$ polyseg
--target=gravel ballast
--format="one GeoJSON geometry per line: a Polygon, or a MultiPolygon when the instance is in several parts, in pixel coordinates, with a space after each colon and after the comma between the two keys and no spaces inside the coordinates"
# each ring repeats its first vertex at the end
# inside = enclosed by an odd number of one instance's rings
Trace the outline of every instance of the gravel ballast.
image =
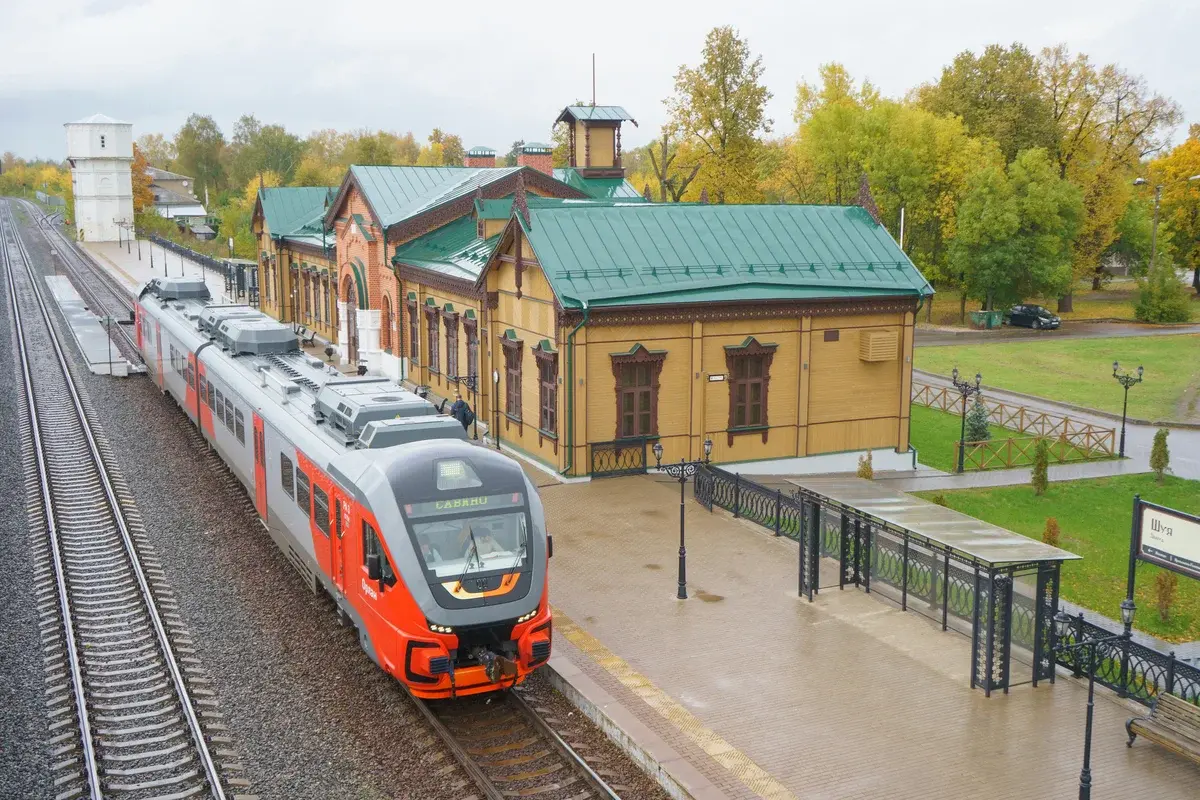
{"type": "MultiPolygon", "coordinates": [[[[443,748],[414,709],[399,684],[373,664],[360,647],[353,629],[339,626],[331,599],[311,592],[264,531],[244,490],[199,436],[177,405],[144,376],[118,380],[89,374],[71,344],[66,346],[144,521],[212,689],[235,750],[250,792],[262,798],[407,798],[425,800],[460,798],[473,794],[443,748]]],[[[21,743],[29,753],[3,751],[0,797],[39,797],[46,763],[40,646],[29,587],[19,585],[31,570],[12,568],[0,578],[6,639],[15,645],[0,651],[1,681],[20,681],[12,691],[15,714],[0,714],[0,742],[21,743]]],[[[629,788],[624,797],[654,799],[666,796],[540,676],[532,678],[526,695],[536,707],[552,708],[556,727],[567,741],[582,743],[610,782],[629,788]]],[[[7,536],[0,544],[0,556],[15,567],[27,537],[7,536]]],[[[27,229],[25,240],[36,261],[50,263],[43,238],[27,229]]],[[[15,385],[10,352],[0,353],[0,389],[15,385]]],[[[0,511],[6,530],[24,530],[24,519],[6,505],[0,511]]],[[[19,461],[6,457],[0,470],[19,471],[19,461]]],[[[0,701],[7,700],[8,685],[0,682],[0,701]]],[[[0,433],[13,423],[7,417],[0,422],[0,433]]]]}

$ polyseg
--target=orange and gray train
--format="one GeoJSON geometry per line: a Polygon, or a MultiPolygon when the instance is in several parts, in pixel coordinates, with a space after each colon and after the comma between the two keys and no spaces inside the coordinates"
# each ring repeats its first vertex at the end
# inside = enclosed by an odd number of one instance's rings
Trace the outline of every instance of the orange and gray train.
{"type": "Polygon", "coordinates": [[[345,376],[301,351],[293,330],[246,305],[214,305],[202,278],[153,279],[139,293],[135,318],[136,341],[156,385],[175,399],[253,498],[257,513],[277,546],[313,588],[322,587],[333,597],[340,615],[354,624],[368,656],[422,698],[446,698],[514,686],[549,658],[551,643],[547,566],[552,547],[537,491],[515,460],[466,440],[462,425],[388,378],[345,376]]]}

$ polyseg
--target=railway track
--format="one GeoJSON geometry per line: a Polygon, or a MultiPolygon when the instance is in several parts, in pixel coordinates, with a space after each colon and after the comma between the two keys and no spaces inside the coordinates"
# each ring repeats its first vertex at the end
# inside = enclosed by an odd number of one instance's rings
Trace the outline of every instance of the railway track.
{"type": "Polygon", "coordinates": [[[225,775],[237,765],[219,765],[214,756],[233,753],[211,750],[200,717],[219,718],[208,690],[198,686],[196,660],[176,654],[175,647],[187,653],[189,641],[132,509],[128,523],[120,499],[128,494],[106,466],[103,439],[91,427],[85,398],[77,392],[61,344],[8,203],[0,211],[0,254],[13,318],[23,389],[20,399],[28,510],[34,539],[43,543],[44,563],[36,572],[46,666],[54,783],[58,799],[226,797],[226,787],[246,783],[225,775]]]}
{"type": "Polygon", "coordinates": [[[535,797],[541,800],[620,800],[618,794],[513,690],[503,694],[428,702],[412,698],[424,716],[486,800],[504,800],[515,797],[535,797]]]}
{"type": "MultiPolygon", "coordinates": [[[[134,307],[133,297],[127,287],[121,284],[107,271],[97,265],[86,255],[80,252],[76,244],[63,234],[37,206],[28,201],[19,201],[37,223],[38,230],[56,254],[61,264],[72,278],[72,282],[92,312],[100,316],[110,316],[117,320],[130,320],[134,307]]],[[[110,326],[119,352],[131,365],[141,365],[143,361],[129,326],[119,324],[110,326]]]]}

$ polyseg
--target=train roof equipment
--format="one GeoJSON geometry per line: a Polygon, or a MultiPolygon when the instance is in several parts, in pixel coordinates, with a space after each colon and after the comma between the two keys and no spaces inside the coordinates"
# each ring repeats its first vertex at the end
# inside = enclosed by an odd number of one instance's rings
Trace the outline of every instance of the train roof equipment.
{"type": "Polygon", "coordinates": [[[164,301],[191,300],[207,301],[211,299],[211,294],[204,278],[197,276],[181,276],[177,277],[154,277],[144,287],[143,292],[148,292],[164,301]]]}

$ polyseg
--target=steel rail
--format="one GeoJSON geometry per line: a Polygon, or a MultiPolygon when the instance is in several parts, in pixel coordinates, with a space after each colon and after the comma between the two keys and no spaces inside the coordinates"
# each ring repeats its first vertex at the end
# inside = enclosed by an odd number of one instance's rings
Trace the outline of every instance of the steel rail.
{"type": "MultiPolygon", "coordinates": [[[[141,600],[152,627],[197,756],[201,763],[212,797],[222,800],[226,797],[219,770],[210,751],[184,679],[115,491],[69,368],[69,364],[37,280],[28,251],[22,239],[10,205],[5,203],[5,212],[17,249],[25,263],[32,290],[53,349],[89,452],[130,567],[136,580],[141,600]]],[[[35,433],[36,449],[47,521],[54,520],[56,515],[50,488],[49,460],[39,431],[29,354],[24,343],[23,326],[11,257],[5,245],[5,263],[15,324],[21,344],[21,360],[31,425],[35,433]]],[[[77,689],[76,704],[81,709],[80,726],[85,739],[84,751],[90,758],[87,765],[93,797],[98,798],[100,789],[96,754],[90,726],[84,726],[88,718],[81,666],[72,636],[68,636],[68,649],[72,656],[72,677],[77,689]]],[[[56,565],[65,628],[70,631],[70,603],[59,551],[59,543],[55,537],[53,553],[56,565]]],[[[49,527],[56,529],[57,522],[49,522],[49,527]]]]}
{"type": "MultiPolygon", "coordinates": [[[[89,306],[96,311],[112,312],[112,300],[127,314],[134,310],[134,301],[126,287],[118,283],[108,271],[98,266],[88,257],[78,251],[77,245],[51,224],[41,225],[50,219],[35,205],[29,201],[21,201],[31,214],[40,215],[38,228],[43,237],[62,258],[67,270],[76,274],[81,280],[74,282],[77,289],[90,300],[89,306]],[[87,280],[88,275],[97,278],[103,289],[112,299],[107,303],[98,295],[95,283],[87,280]]],[[[118,323],[116,329],[128,347],[129,352],[122,355],[140,357],[134,337],[127,331],[125,326],[118,323]]]]}
{"type": "MultiPolygon", "coordinates": [[[[503,702],[515,710],[516,714],[531,725],[535,733],[550,744],[567,766],[577,772],[599,800],[621,800],[620,796],[587,764],[586,760],[546,723],[527,702],[514,691],[504,692],[503,702]]],[[[458,740],[457,736],[442,722],[426,701],[420,699],[409,693],[411,699],[473,782],[482,790],[487,800],[504,800],[512,795],[499,790],[458,740]]]]}
{"type": "MultiPolygon", "coordinates": [[[[25,399],[30,421],[40,488],[51,546],[50,550],[54,567],[59,609],[61,615],[73,689],[89,798],[93,800],[102,800],[97,758],[94,749],[81,665],[71,613],[56,516],[53,512],[53,501],[50,492],[50,476],[39,427],[36,423],[33,383],[17,298],[17,292],[6,233],[10,230],[4,223],[11,218],[11,211],[5,203],[5,213],[0,216],[0,241],[5,275],[16,331],[25,399]]],[[[10,231],[15,243],[19,240],[19,234],[14,223],[10,231]]]]}
{"type": "Polygon", "coordinates": [[[581,774],[590,787],[600,793],[599,797],[605,800],[621,800],[620,796],[587,763],[580,754],[576,751],[535,712],[523,698],[515,692],[508,692],[506,701],[518,709],[544,738],[548,739],[562,757],[581,774]]]}

